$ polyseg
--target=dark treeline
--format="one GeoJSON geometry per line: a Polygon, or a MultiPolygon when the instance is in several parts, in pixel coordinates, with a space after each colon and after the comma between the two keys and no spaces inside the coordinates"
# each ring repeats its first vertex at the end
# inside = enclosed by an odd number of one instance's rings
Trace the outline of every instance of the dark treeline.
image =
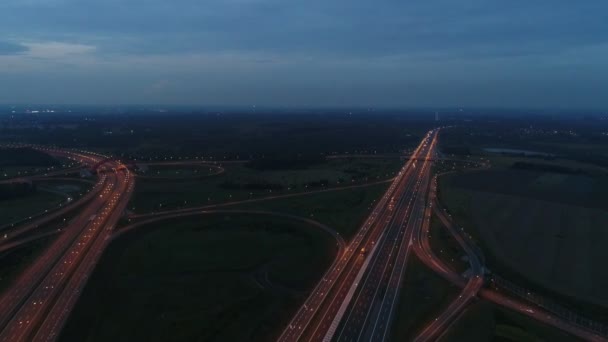
{"type": "Polygon", "coordinates": [[[0,134],[5,141],[27,141],[43,144],[100,149],[129,157],[191,156],[213,157],[217,159],[230,158],[250,159],[282,157],[286,154],[296,155],[324,155],[336,153],[375,153],[397,152],[417,144],[423,133],[435,125],[430,114],[421,116],[416,114],[390,113],[347,113],[333,112],[298,114],[256,113],[232,113],[228,114],[212,113],[193,114],[173,113],[150,115],[113,114],[93,116],[75,115],[44,118],[44,124],[34,120],[36,124],[28,125],[28,121],[21,122],[17,125],[12,123],[0,126],[0,134]]]}
{"type": "Polygon", "coordinates": [[[242,190],[259,191],[272,190],[279,191],[284,189],[283,185],[279,184],[264,182],[255,183],[251,182],[245,183],[240,183],[232,181],[227,181],[220,184],[220,188],[231,190],[242,190]]]}
{"type": "Polygon", "coordinates": [[[516,162],[512,164],[512,168],[516,169],[532,171],[548,172],[552,173],[569,174],[580,174],[584,172],[580,169],[576,169],[560,165],[546,164],[539,163],[521,162],[516,162]]]}
{"type": "Polygon", "coordinates": [[[249,161],[246,165],[249,168],[259,170],[283,170],[304,169],[310,166],[322,164],[326,162],[325,157],[320,155],[314,156],[293,156],[286,153],[285,157],[276,156],[272,157],[262,157],[255,159],[249,161]]]}

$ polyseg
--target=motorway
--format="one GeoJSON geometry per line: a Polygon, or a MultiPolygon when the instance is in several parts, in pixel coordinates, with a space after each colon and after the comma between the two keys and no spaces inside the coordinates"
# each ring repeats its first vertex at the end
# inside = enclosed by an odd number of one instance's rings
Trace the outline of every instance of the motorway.
{"type": "Polygon", "coordinates": [[[0,240],[0,247],[11,243],[17,238],[19,238],[23,235],[45,225],[54,220],[64,216],[70,212],[80,207],[84,204],[95,198],[103,188],[106,181],[106,177],[102,175],[89,192],[84,196],[73,202],[47,214],[35,217],[30,221],[24,224],[12,224],[0,227],[0,231],[3,236],[0,240]]]}
{"type": "MultiPolygon", "coordinates": [[[[55,340],[89,275],[99,259],[104,248],[109,242],[114,227],[122,215],[132,193],[134,184],[130,171],[117,161],[108,161],[99,169],[101,174],[99,178],[100,189],[76,218],[71,221],[61,234],[28,269],[23,272],[0,299],[0,330],[0,341],[48,341],[55,340]]],[[[66,151],[53,150],[48,152],[63,155],[89,165],[97,164],[102,158],[96,155],[66,151]]]]}
{"type": "Polygon", "coordinates": [[[365,339],[370,334],[385,335],[389,328],[393,312],[392,308],[398,294],[398,290],[401,280],[399,276],[403,271],[411,244],[410,236],[414,225],[421,222],[419,214],[412,215],[412,208],[420,206],[420,200],[416,200],[419,189],[424,182],[428,182],[430,171],[429,163],[424,161],[434,152],[438,132],[434,130],[427,134],[354,237],[338,262],[334,264],[320,281],[279,338],[279,341],[310,341],[331,340],[339,329],[337,340],[352,340],[365,339]],[[375,285],[379,285],[383,290],[379,291],[375,285]],[[384,292],[383,296],[376,296],[380,292],[384,292]],[[363,278],[363,286],[359,285],[363,278]]]}
{"type": "MultiPolygon", "coordinates": [[[[403,276],[413,243],[413,233],[422,223],[425,204],[426,190],[429,181],[431,162],[427,162],[434,153],[437,132],[430,132],[431,141],[422,149],[422,153],[411,157],[419,161],[414,168],[418,168],[410,178],[403,189],[395,195],[399,200],[392,209],[395,213],[389,223],[384,229],[383,238],[377,243],[377,252],[373,257],[366,272],[359,283],[350,288],[355,291],[354,297],[341,318],[339,314],[334,320],[333,324],[340,321],[336,332],[332,334],[331,327],[323,340],[352,341],[386,340],[389,336],[391,324],[403,276]]],[[[359,270],[360,275],[364,274],[359,270]]]]}
{"type": "MultiPolygon", "coordinates": [[[[470,241],[466,240],[445,214],[438,207],[436,199],[436,180],[431,181],[431,169],[437,141],[437,129],[429,132],[396,177],[360,229],[348,244],[334,231],[327,227],[319,225],[337,240],[338,255],[310,295],[280,336],[278,341],[379,341],[388,339],[395,308],[408,259],[412,251],[430,268],[462,289],[460,295],[422,329],[416,337],[416,341],[439,340],[475,297],[481,297],[587,340],[601,341],[605,339],[548,313],[531,304],[510,297],[491,289],[483,289],[483,265],[470,241]],[[470,258],[471,275],[466,279],[453,270],[434,254],[428,241],[432,209],[470,258]]],[[[170,218],[219,212],[211,209],[216,207],[290,197],[371,185],[371,183],[302,193],[286,194],[195,208],[190,208],[133,217],[148,218],[115,233],[113,228],[123,214],[133,191],[134,178],[125,165],[108,159],[101,167],[98,183],[86,197],[86,205],[37,261],[30,266],[0,298],[0,341],[52,341],[56,339],[105,248],[116,237],[125,232],[145,224],[170,218]]],[[[47,152],[69,158],[88,165],[95,165],[106,157],[99,155],[49,149],[47,152]]],[[[37,237],[29,235],[11,243],[22,243],[37,237]]],[[[282,214],[260,211],[240,211],[251,214],[282,214]]],[[[32,222],[27,231],[38,227],[32,222]]]]}

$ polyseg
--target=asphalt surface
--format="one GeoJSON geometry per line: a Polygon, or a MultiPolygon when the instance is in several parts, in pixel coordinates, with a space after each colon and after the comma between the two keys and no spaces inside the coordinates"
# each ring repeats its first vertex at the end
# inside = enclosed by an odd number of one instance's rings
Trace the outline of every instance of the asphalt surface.
{"type": "MultiPolygon", "coordinates": [[[[109,161],[101,167],[102,173],[99,179],[101,189],[90,201],[77,217],[69,223],[62,233],[29,268],[25,270],[0,299],[0,330],[0,341],[50,341],[56,338],[80,292],[111,236],[113,228],[123,213],[133,189],[133,178],[128,170],[117,162],[109,161]]],[[[50,150],[47,152],[61,154],[89,165],[99,162],[102,158],[96,155],[69,151],[50,150]]]]}
{"type": "Polygon", "coordinates": [[[437,185],[435,177],[430,188],[428,204],[425,211],[425,221],[418,232],[415,240],[416,246],[415,250],[418,257],[431,269],[463,287],[457,298],[454,300],[417,334],[414,341],[427,341],[436,340],[443,335],[454,321],[460,316],[469,303],[475,299],[484,284],[484,271],[482,263],[467,239],[466,241],[457,231],[455,227],[447,219],[444,212],[437,209],[436,193],[437,185]],[[462,278],[439,258],[434,253],[431,248],[429,240],[430,234],[430,221],[433,209],[442,222],[455,238],[460,246],[466,253],[469,258],[470,270],[470,275],[468,279],[462,278]]]}
{"type": "MultiPolygon", "coordinates": [[[[421,175],[425,174],[424,161],[417,166],[414,160],[427,154],[431,149],[431,142],[437,135],[433,132],[429,132],[415,151],[412,157],[401,170],[385,194],[379,201],[368,218],[352,239],[343,255],[328,271],[293,318],[280,337],[278,341],[307,341],[330,340],[336,331],[343,317],[348,317],[347,312],[353,298],[365,298],[356,295],[358,285],[367,271],[380,264],[376,260],[386,257],[394,247],[395,236],[407,241],[405,233],[400,225],[408,214],[412,197],[413,187],[419,186],[421,175]],[[367,252],[361,253],[362,247],[367,252]]],[[[375,317],[371,317],[370,321],[375,321],[375,317]]],[[[354,305],[355,311],[360,306],[354,305]]],[[[405,242],[408,250],[409,242],[405,242]]],[[[362,312],[368,312],[361,307],[362,312]]]]}
{"type": "MultiPolygon", "coordinates": [[[[98,182],[90,193],[72,205],[87,203],[82,211],[39,259],[34,262],[0,298],[0,341],[52,341],[57,338],[90,275],[108,244],[120,234],[152,222],[173,218],[222,212],[277,215],[305,221],[325,230],[335,238],[339,251],[337,257],[280,337],[278,341],[379,341],[387,339],[408,258],[412,251],[429,267],[442,276],[462,288],[460,295],[422,329],[416,337],[416,341],[439,340],[475,297],[483,298],[589,341],[606,341],[606,339],[551,314],[523,300],[515,299],[491,289],[483,288],[483,264],[472,245],[438,207],[435,199],[436,183],[430,181],[430,165],[435,157],[436,131],[431,131],[423,140],[355,236],[348,244],[332,229],[312,220],[291,215],[261,211],[238,211],[213,209],[219,207],[367,186],[371,183],[302,193],[286,194],[255,199],[135,216],[143,220],[114,233],[114,227],[122,215],[133,191],[134,183],[132,174],[118,162],[108,159],[101,168],[102,172],[98,182]],[[453,270],[432,252],[428,238],[432,209],[468,255],[471,268],[470,276],[465,278],[453,270]]],[[[27,225],[16,227],[22,230],[10,233],[14,240],[0,242],[0,249],[27,242],[54,232],[21,235],[75,208],[67,206],[27,225]]],[[[98,164],[105,156],[80,152],[45,149],[48,153],[63,156],[87,165],[98,164]]]]}
{"type": "Polygon", "coordinates": [[[423,153],[415,155],[412,159],[417,161],[414,172],[409,182],[398,195],[400,200],[392,209],[395,213],[390,223],[384,228],[385,233],[362,281],[356,285],[355,296],[343,316],[334,318],[334,323],[341,319],[336,332],[332,334],[331,328],[322,340],[351,341],[380,341],[389,338],[392,319],[408,258],[412,249],[414,232],[422,225],[426,195],[431,169],[431,162],[428,161],[434,153],[436,142],[436,131],[430,134],[430,141],[427,146],[422,149],[423,153]]]}

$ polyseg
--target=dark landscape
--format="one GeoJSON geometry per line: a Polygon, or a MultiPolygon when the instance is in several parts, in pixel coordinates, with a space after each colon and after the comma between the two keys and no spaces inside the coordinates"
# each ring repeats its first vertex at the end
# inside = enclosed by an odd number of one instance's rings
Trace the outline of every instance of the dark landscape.
{"type": "Polygon", "coordinates": [[[608,35],[608,2],[599,0],[480,1],[258,0],[86,0],[0,0],[0,342],[245,342],[531,342],[608,341],[608,35]]]}

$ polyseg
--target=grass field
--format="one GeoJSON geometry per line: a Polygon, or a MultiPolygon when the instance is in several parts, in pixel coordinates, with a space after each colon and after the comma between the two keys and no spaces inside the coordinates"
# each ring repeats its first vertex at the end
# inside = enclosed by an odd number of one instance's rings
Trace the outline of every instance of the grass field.
{"type": "Polygon", "coordinates": [[[75,200],[87,191],[91,186],[90,184],[73,181],[48,181],[37,182],[38,189],[35,193],[13,199],[0,201],[0,226],[25,219],[33,215],[42,213],[46,210],[51,210],[57,207],[62,203],[66,202],[66,197],[71,197],[75,200]]]}
{"type": "Polygon", "coordinates": [[[151,178],[157,177],[160,178],[168,178],[183,179],[203,177],[217,173],[218,167],[211,165],[197,165],[175,166],[169,166],[151,165],[146,173],[137,173],[151,178]]]}
{"type": "Polygon", "coordinates": [[[443,342],[456,342],[460,341],[475,342],[497,341],[512,342],[535,342],[539,341],[556,342],[560,342],[577,341],[577,339],[569,335],[551,327],[545,325],[524,315],[503,309],[491,303],[484,301],[477,301],[469,306],[460,318],[454,323],[441,340],[443,342]]]}
{"type": "Polygon", "coordinates": [[[0,294],[14,281],[16,277],[40,255],[54,239],[56,236],[50,236],[24,245],[21,247],[0,254],[0,294]]]}
{"type": "Polygon", "coordinates": [[[376,202],[388,188],[388,183],[365,187],[324,193],[314,194],[285,199],[280,199],[230,207],[227,209],[246,209],[269,210],[292,214],[311,218],[329,226],[336,230],[347,240],[357,231],[362,223],[368,216],[376,202]]]}
{"type": "Polygon", "coordinates": [[[43,161],[37,162],[35,156],[25,164],[14,163],[2,164],[5,160],[0,160],[0,180],[21,177],[37,175],[42,175],[48,172],[61,170],[73,167],[77,165],[76,163],[66,158],[55,158],[43,154],[41,157],[43,161]]]}
{"type": "Polygon", "coordinates": [[[430,245],[435,254],[445,263],[450,266],[457,272],[462,273],[470,268],[469,262],[463,257],[467,255],[462,248],[435,214],[433,213],[431,217],[430,235],[429,239],[430,245]]]}
{"type": "Polygon", "coordinates": [[[161,223],[127,234],[110,246],[87,286],[60,340],[99,341],[264,341],[274,339],[288,321],[311,287],[316,282],[333,258],[335,243],[326,233],[304,224],[270,216],[226,215],[211,215],[191,219],[161,223]]]}
{"type": "Polygon", "coordinates": [[[134,212],[143,213],[160,210],[194,206],[261,197],[281,193],[292,193],[376,181],[380,179],[391,178],[401,165],[401,161],[388,159],[338,159],[299,170],[266,170],[262,171],[251,169],[239,164],[225,165],[226,172],[218,176],[198,180],[182,181],[151,181],[143,179],[138,180],[134,196],[129,206],[134,212]],[[320,184],[326,181],[326,185],[320,184]]]}
{"type": "Polygon", "coordinates": [[[453,300],[458,293],[459,289],[429,269],[413,254],[411,254],[404,275],[404,279],[395,313],[391,334],[391,341],[410,341],[432,320],[453,300]]]}
{"type": "Polygon", "coordinates": [[[22,220],[29,217],[54,208],[65,201],[65,197],[59,194],[48,192],[38,190],[36,193],[21,197],[8,200],[0,201],[0,219],[1,225],[22,220]]]}
{"type": "Polygon", "coordinates": [[[488,160],[493,167],[507,168],[517,162],[524,162],[537,163],[549,165],[562,166],[574,169],[580,169],[580,170],[593,175],[607,175],[608,170],[599,166],[574,160],[562,158],[554,158],[532,157],[534,156],[525,157],[507,154],[490,153],[479,150],[473,158],[482,158],[488,160]]]}
{"type": "Polygon", "coordinates": [[[604,264],[608,257],[605,246],[608,242],[608,211],[598,208],[606,206],[605,194],[606,179],[592,177],[508,170],[484,171],[449,175],[440,180],[441,199],[458,222],[477,238],[488,256],[499,264],[489,264],[490,270],[504,265],[545,288],[572,297],[608,307],[608,295],[605,291],[608,286],[608,271],[604,264]]]}
{"type": "Polygon", "coordinates": [[[564,174],[544,172],[515,170],[511,169],[492,169],[467,172],[458,174],[453,174],[443,177],[445,186],[488,192],[510,195],[559,203],[592,208],[608,209],[608,176],[598,177],[587,175],[564,174]]]}

